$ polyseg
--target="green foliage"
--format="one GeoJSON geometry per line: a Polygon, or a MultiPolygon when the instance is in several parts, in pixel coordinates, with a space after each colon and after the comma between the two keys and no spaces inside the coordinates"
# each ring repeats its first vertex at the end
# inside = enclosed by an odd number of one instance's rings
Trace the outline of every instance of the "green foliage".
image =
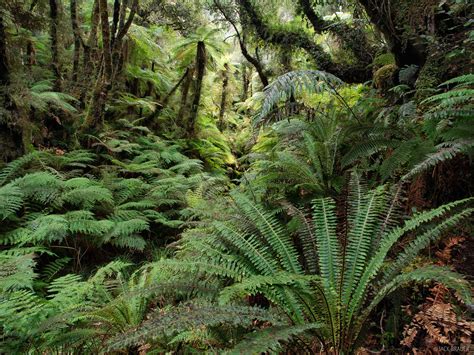
{"type": "MultiPolygon", "coordinates": [[[[472,304],[470,284],[448,267],[430,263],[439,252],[424,252],[454,228],[461,237],[471,232],[472,200],[462,191],[455,202],[417,201],[403,205],[402,183],[437,166],[431,179],[440,186],[448,159],[473,154],[473,74],[464,74],[473,33],[467,1],[445,1],[420,23],[417,16],[400,27],[401,11],[393,1],[371,10],[385,12],[396,21],[387,27],[396,36],[392,51],[397,50],[397,41],[424,47],[428,58],[402,58],[391,53],[355,2],[326,0],[153,1],[149,0],[112,1],[72,0],[55,10],[60,1],[0,1],[0,152],[5,161],[0,163],[0,354],[100,353],[355,353],[363,341],[362,329],[372,332],[367,348],[390,337],[397,343],[396,329],[387,329],[398,314],[386,314],[385,299],[402,288],[409,291],[436,281],[451,289],[457,315],[461,318],[465,303],[472,304]],[[429,86],[449,74],[460,75],[434,88],[429,86]],[[391,336],[374,334],[374,320],[391,336]],[[402,34],[420,32],[424,43],[402,34]],[[427,64],[398,66],[394,64],[425,60],[427,64]],[[446,60],[439,57],[452,39],[455,44],[447,48],[446,60]],[[431,26],[432,17],[446,19],[431,26]],[[347,85],[331,72],[354,83],[347,85]],[[83,121],[96,121],[86,129],[83,121]]],[[[417,296],[398,299],[418,307],[424,292],[417,296]]],[[[456,186],[456,174],[450,171],[449,182],[456,186]]]]}
{"type": "Polygon", "coordinates": [[[281,101],[290,99],[291,97],[296,98],[303,93],[317,93],[327,91],[339,98],[336,88],[342,84],[342,81],[333,75],[325,72],[313,70],[308,70],[306,71],[296,71],[287,73],[277,78],[265,89],[264,94],[265,94],[260,112],[254,121],[256,125],[265,118],[271,111],[275,105],[281,101]]]}
{"type": "Polygon", "coordinates": [[[335,201],[330,198],[320,198],[313,201],[313,221],[309,228],[304,216],[298,219],[300,226],[298,236],[301,241],[296,242],[287,227],[277,220],[273,212],[238,193],[232,193],[233,214],[220,216],[221,220],[203,226],[200,239],[192,232],[184,241],[179,262],[164,264],[181,271],[233,279],[234,283],[221,291],[220,300],[222,304],[253,295],[262,295],[285,313],[296,324],[318,322],[316,333],[330,345],[347,352],[356,346],[360,331],[369,314],[385,296],[412,281],[436,280],[454,289],[465,302],[469,303],[471,298],[469,286],[459,275],[445,269],[431,266],[413,271],[405,271],[405,267],[411,263],[420,252],[450,228],[473,213],[473,209],[469,207],[472,199],[457,201],[414,216],[404,222],[401,226],[397,226],[399,192],[386,186],[367,191],[354,175],[350,183],[349,210],[347,217],[347,242],[343,247],[336,232],[339,228],[335,201]],[[420,231],[403,252],[396,252],[392,249],[398,240],[414,231],[420,231]],[[312,248],[305,247],[305,252],[301,255],[296,248],[297,244],[307,245],[314,238],[312,248]],[[315,269],[310,263],[314,260],[318,263],[315,269]]]}
{"type": "Polygon", "coordinates": [[[331,195],[340,191],[342,180],[338,173],[341,146],[344,142],[344,130],[336,115],[317,118],[314,122],[307,122],[297,119],[275,124],[272,129],[276,134],[278,143],[268,152],[248,156],[253,161],[249,174],[255,174],[255,178],[251,179],[251,187],[257,191],[264,191],[267,195],[285,196],[306,195],[310,197],[331,195]]]}

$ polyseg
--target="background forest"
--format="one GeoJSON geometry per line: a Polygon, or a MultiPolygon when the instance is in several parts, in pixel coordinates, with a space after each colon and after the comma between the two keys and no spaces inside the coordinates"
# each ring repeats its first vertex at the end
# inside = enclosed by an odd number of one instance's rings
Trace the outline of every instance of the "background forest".
{"type": "Polygon", "coordinates": [[[470,0],[1,0],[0,15],[0,352],[5,354],[192,353],[318,353],[335,354],[471,352],[474,327],[472,293],[474,247],[473,232],[474,75],[473,70],[474,24],[470,0]]]}

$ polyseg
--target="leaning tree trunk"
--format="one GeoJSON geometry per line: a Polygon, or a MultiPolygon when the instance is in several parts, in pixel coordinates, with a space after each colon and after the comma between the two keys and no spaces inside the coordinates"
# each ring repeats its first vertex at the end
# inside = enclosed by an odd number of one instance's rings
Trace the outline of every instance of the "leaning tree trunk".
{"type": "Polygon", "coordinates": [[[51,67],[54,77],[54,90],[60,92],[62,87],[61,69],[60,58],[60,48],[58,30],[59,32],[59,0],[49,0],[50,8],[50,18],[51,22],[50,26],[51,46],[52,58],[51,63],[51,67]]]}
{"type": "Polygon", "coordinates": [[[218,127],[220,131],[223,131],[225,128],[224,116],[226,108],[227,99],[227,95],[229,80],[229,66],[226,62],[224,65],[223,76],[223,83],[222,90],[220,107],[219,116],[218,127]]]}
{"type": "Polygon", "coordinates": [[[195,124],[198,114],[201,96],[201,93],[205,71],[206,61],[206,50],[204,41],[199,41],[197,45],[196,60],[196,74],[195,91],[192,105],[188,125],[188,137],[195,137],[195,124]]]}
{"type": "Polygon", "coordinates": [[[178,121],[182,121],[187,109],[187,106],[189,91],[194,73],[194,67],[190,67],[186,70],[185,74],[184,79],[182,86],[181,93],[180,108],[178,112],[177,117],[178,121]]]}

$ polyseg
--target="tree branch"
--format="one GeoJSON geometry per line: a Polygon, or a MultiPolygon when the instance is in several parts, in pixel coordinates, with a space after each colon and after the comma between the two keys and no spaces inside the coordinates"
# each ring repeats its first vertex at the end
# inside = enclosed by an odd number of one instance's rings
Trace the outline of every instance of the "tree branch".
{"type": "Polygon", "coordinates": [[[236,33],[236,34],[242,54],[246,59],[250,63],[254,66],[262,83],[263,87],[268,86],[269,82],[267,77],[264,72],[263,68],[259,60],[255,57],[251,56],[247,49],[244,41],[235,23],[229,15],[225,11],[219,1],[220,0],[214,0],[214,4],[223,16],[231,25],[236,33]]]}

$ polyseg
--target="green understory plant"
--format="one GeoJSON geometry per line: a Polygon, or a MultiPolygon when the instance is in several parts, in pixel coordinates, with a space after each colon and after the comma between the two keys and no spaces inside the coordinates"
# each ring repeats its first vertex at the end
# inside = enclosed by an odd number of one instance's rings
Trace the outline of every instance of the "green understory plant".
{"type": "Polygon", "coordinates": [[[370,315],[387,295],[413,282],[421,283],[434,280],[454,289],[466,303],[471,303],[471,293],[469,285],[461,276],[444,267],[428,265],[415,269],[409,267],[419,253],[434,241],[442,237],[444,232],[472,214],[472,199],[457,201],[415,215],[401,223],[397,206],[400,196],[400,187],[381,186],[373,190],[367,190],[355,174],[350,184],[350,193],[348,199],[348,214],[342,220],[337,218],[335,201],[331,198],[318,198],[312,202],[312,221],[303,212],[293,209],[294,220],[288,225],[281,223],[273,212],[244,195],[234,192],[225,209],[221,219],[207,222],[201,229],[191,230],[183,241],[178,260],[162,261],[163,265],[185,272],[226,280],[231,283],[222,289],[218,299],[221,304],[243,300],[252,295],[261,295],[273,305],[285,313],[294,325],[310,324],[314,325],[307,334],[323,343],[323,350],[328,353],[349,353],[356,350],[361,340],[361,333],[370,315]],[[403,238],[405,246],[402,251],[396,251],[395,246],[403,238]],[[297,234],[291,233],[295,224],[299,226],[297,234]]]}

